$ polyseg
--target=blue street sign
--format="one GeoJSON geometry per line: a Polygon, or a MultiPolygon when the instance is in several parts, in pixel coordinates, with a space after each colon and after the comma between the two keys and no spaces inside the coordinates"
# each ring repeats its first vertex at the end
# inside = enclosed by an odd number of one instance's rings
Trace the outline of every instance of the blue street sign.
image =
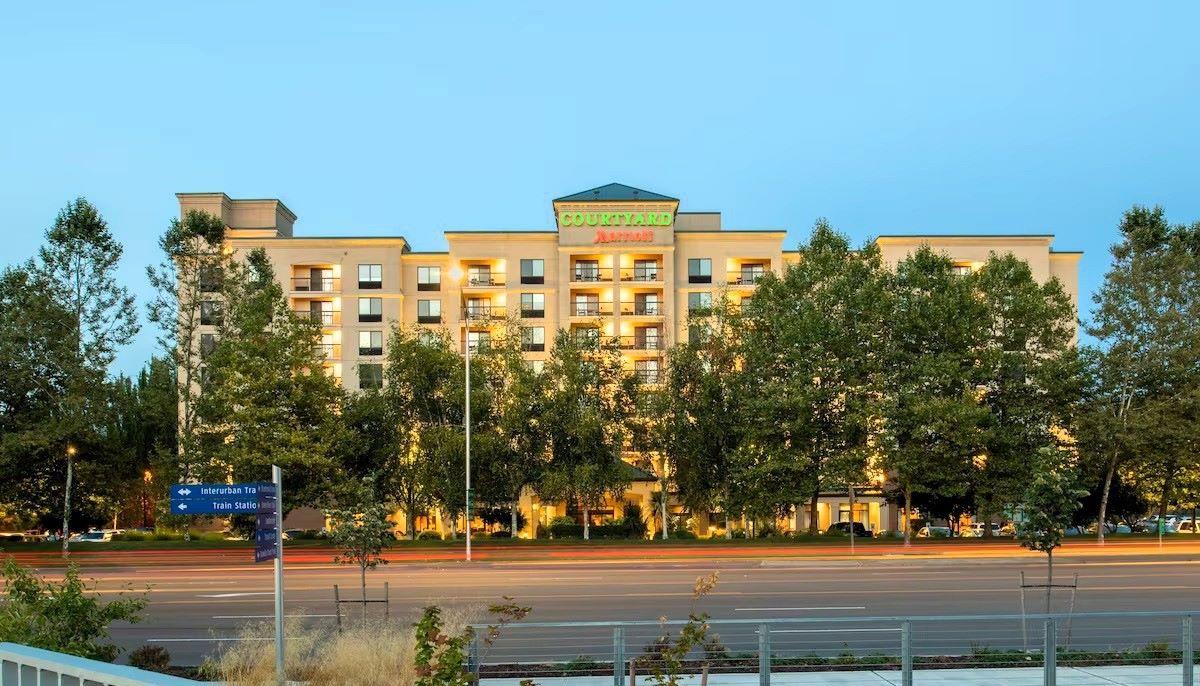
{"type": "Polygon", "coordinates": [[[171,487],[170,509],[172,513],[188,515],[211,515],[256,514],[263,511],[274,511],[274,484],[248,483],[239,484],[176,484],[171,487]]]}
{"type": "Polygon", "coordinates": [[[277,531],[272,527],[271,529],[256,529],[255,536],[256,545],[273,544],[277,542],[277,531]]]}
{"type": "Polygon", "coordinates": [[[260,530],[265,529],[275,529],[277,520],[275,513],[273,511],[269,513],[265,513],[261,512],[257,516],[256,525],[256,529],[260,530]]]}
{"type": "Polygon", "coordinates": [[[270,543],[268,544],[256,545],[255,550],[255,563],[273,560],[278,557],[278,547],[277,543],[270,543]]]}

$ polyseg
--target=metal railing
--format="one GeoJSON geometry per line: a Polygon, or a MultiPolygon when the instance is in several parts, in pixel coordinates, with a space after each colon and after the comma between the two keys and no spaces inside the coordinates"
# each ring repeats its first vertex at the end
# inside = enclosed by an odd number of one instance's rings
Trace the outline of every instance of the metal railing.
{"type": "Polygon", "coordinates": [[[646,316],[663,316],[665,308],[664,303],[657,301],[625,301],[621,303],[621,315],[646,316]]]}
{"type": "Polygon", "coordinates": [[[571,270],[570,281],[573,283],[588,283],[609,282],[613,280],[613,268],[601,268],[597,267],[593,268],[576,266],[571,270]]]}
{"type": "Polygon", "coordinates": [[[620,269],[620,280],[624,282],[658,282],[663,280],[663,270],[658,267],[634,267],[620,269]]]}
{"type": "Polygon", "coordinates": [[[604,301],[574,301],[570,303],[569,315],[576,317],[584,317],[607,316],[613,314],[613,303],[604,301]]]}
{"type": "Polygon", "coordinates": [[[506,282],[504,272],[490,271],[492,272],[468,272],[463,285],[466,287],[481,287],[504,286],[506,282]]]}
{"type": "Polygon", "coordinates": [[[477,304],[473,305],[468,305],[463,308],[463,314],[464,318],[472,321],[491,320],[502,320],[506,318],[506,306],[502,305],[492,305],[477,304]]]}
{"type": "Polygon", "coordinates": [[[619,344],[621,349],[630,350],[638,350],[655,351],[662,350],[666,347],[663,336],[619,336],[619,344]]]}
{"type": "Polygon", "coordinates": [[[294,310],[295,314],[299,317],[309,319],[325,326],[337,325],[341,325],[341,311],[335,309],[315,310],[304,308],[299,308],[294,310]]]}
{"type": "MultiPolygon", "coordinates": [[[[1095,612],[1068,614],[905,616],[846,616],[815,618],[707,620],[708,638],[679,662],[678,675],[708,674],[709,685],[744,683],[754,674],[761,686],[770,685],[772,675],[788,672],[838,671],[838,684],[879,684],[878,672],[893,672],[902,686],[912,686],[915,672],[938,669],[981,670],[994,681],[1001,675],[1021,675],[1022,683],[1056,686],[1058,673],[1077,675],[1083,670],[1137,666],[1136,684],[1194,684],[1195,632],[1192,612],[1095,612]]],[[[643,675],[666,668],[665,652],[686,621],[514,623],[505,628],[499,638],[487,645],[478,640],[471,650],[471,669],[477,676],[540,679],[555,677],[610,676],[615,686],[625,683],[631,671],[643,675]]],[[[1133,683],[1114,679],[1111,683],[1133,683]]]]}
{"type": "Polygon", "coordinates": [[[12,643],[0,643],[0,683],[4,686],[43,686],[47,684],[80,684],[90,686],[198,686],[199,682],[154,672],[59,653],[12,643]]]}
{"type": "Polygon", "coordinates": [[[293,292],[311,292],[330,293],[339,291],[341,287],[341,279],[334,277],[292,277],[291,283],[293,292]]]}

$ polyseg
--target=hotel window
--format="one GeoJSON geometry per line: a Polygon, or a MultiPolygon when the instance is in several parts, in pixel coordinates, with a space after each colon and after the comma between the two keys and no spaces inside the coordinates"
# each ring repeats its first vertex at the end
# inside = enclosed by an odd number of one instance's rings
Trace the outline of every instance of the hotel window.
{"type": "Polygon", "coordinates": [[[635,360],[635,373],[639,382],[653,384],[659,382],[659,361],[656,359],[649,359],[645,360],[635,360]]]}
{"type": "Polygon", "coordinates": [[[596,327],[581,327],[573,329],[573,333],[579,343],[586,346],[595,345],[600,341],[600,330],[596,327]]]}
{"type": "Polygon", "coordinates": [[[529,369],[535,374],[540,374],[544,371],[545,361],[543,360],[527,360],[526,363],[529,369]]]}
{"type": "Polygon", "coordinates": [[[544,283],[544,259],[521,259],[520,263],[522,284],[540,284],[544,283]]]}
{"type": "Polygon", "coordinates": [[[467,336],[467,340],[471,351],[474,352],[488,349],[490,345],[490,332],[484,331],[468,331],[467,336]]]}
{"type": "Polygon", "coordinates": [[[520,297],[521,309],[521,317],[526,318],[541,318],[545,316],[545,297],[543,293],[522,293],[520,297]]]}
{"type": "Polygon", "coordinates": [[[688,293],[688,306],[689,314],[696,311],[709,310],[712,308],[712,293],[707,291],[693,292],[688,293]]]}
{"type": "Polygon", "coordinates": [[[953,274],[957,276],[967,276],[971,274],[973,270],[971,264],[967,263],[953,263],[952,270],[953,274]]]}
{"type": "Polygon", "coordinates": [[[359,355],[364,356],[375,356],[382,355],[383,351],[383,331],[359,331],[359,355]]]}
{"type": "Polygon", "coordinates": [[[712,264],[710,258],[689,258],[688,263],[688,283],[712,283],[712,264]]]}
{"type": "Polygon", "coordinates": [[[544,327],[524,327],[521,331],[522,350],[527,351],[541,352],[545,350],[545,331],[544,327]]]}
{"type": "Polygon", "coordinates": [[[303,316],[306,315],[313,321],[317,322],[323,326],[331,326],[340,322],[336,317],[339,312],[334,310],[334,303],[331,301],[315,301],[309,301],[309,307],[307,312],[298,309],[297,313],[303,316]]]}
{"type": "Polygon", "coordinates": [[[436,291],[440,290],[440,266],[419,266],[417,269],[417,291],[436,291]]]}
{"type": "Polygon", "coordinates": [[[202,333],[200,337],[200,346],[199,350],[201,359],[207,358],[213,351],[216,345],[216,338],[214,334],[208,333],[202,333]]]}
{"type": "Polygon", "coordinates": [[[640,327],[635,330],[635,335],[634,340],[636,349],[645,350],[657,350],[661,349],[661,343],[660,330],[656,327],[640,327]]]}
{"type": "Polygon", "coordinates": [[[420,344],[428,346],[438,346],[441,341],[441,336],[435,331],[426,328],[422,328],[418,330],[417,339],[420,344]]]}
{"type": "Polygon", "coordinates": [[[761,263],[754,263],[741,265],[739,281],[740,284],[755,284],[765,273],[766,266],[761,263]]]}
{"type": "Polygon", "coordinates": [[[583,294],[575,294],[572,312],[573,316],[598,316],[600,312],[599,298],[598,294],[583,294]]]}
{"type": "Polygon", "coordinates": [[[418,300],[418,323],[441,323],[441,300],[418,300]]]}
{"type": "Polygon", "coordinates": [[[636,260],[634,266],[634,281],[656,281],[659,279],[658,268],[658,262],[655,260],[636,260]]]}
{"type": "Polygon", "coordinates": [[[598,261],[594,260],[579,260],[575,262],[574,271],[574,281],[595,282],[600,280],[600,271],[598,261]]]}
{"type": "Polygon", "coordinates": [[[200,323],[203,325],[216,325],[220,323],[220,303],[216,301],[201,301],[200,306],[200,323]]]}
{"type": "Polygon", "coordinates": [[[358,288],[363,289],[382,289],[382,265],[378,264],[360,264],[358,267],[358,288]]]}
{"type": "Polygon", "coordinates": [[[359,388],[364,390],[371,389],[380,389],[383,385],[383,365],[376,363],[358,364],[359,378],[359,388]]]}
{"type": "Polygon", "coordinates": [[[634,310],[634,315],[651,316],[657,316],[662,314],[661,305],[658,293],[639,293],[635,295],[634,310]]]}
{"type": "Polygon", "coordinates": [[[382,322],[382,298],[372,297],[374,298],[358,298],[358,322],[382,322]]]}
{"type": "Polygon", "coordinates": [[[206,293],[217,292],[221,290],[223,283],[223,271],[219,266],[211,265],[204,265],[200,268],[199,279],[199,287],[200,291],[206,293]]]}

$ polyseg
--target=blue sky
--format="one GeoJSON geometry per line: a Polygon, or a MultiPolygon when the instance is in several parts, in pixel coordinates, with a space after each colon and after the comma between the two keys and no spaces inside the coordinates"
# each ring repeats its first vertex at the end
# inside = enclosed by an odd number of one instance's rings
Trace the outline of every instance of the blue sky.
{"type": "MultiPolygon", "coordinates": [[[[31,256],[58,208],[79,194],[97,203],[128,250],[121,275],[144,301],[144,265],[157,259],[155,240],[175,212],[177,191],[223,191],[234,197],[279,197],[299,215],[297,234],[405,235],[417,249],[441,249],[446,228],[550,228],[550,198],[615,180],[675,196],[690,210],[721,210],[729,228],[788,228],[790,248],[821,215],[857,241],[883,233],[1054,233],[1059,250],[1085,250],[1080,287],[1089,295],[1102,279],[1120,213],[1132,203],[1162,204],[1175,222],[1200,220],[1200,55],[1195,42],[1200,13],[1197,3],[720,3],[678,2],[524,3],[512,1],[474,3],[149,3],[26,3],[7,9],[0,30],[0,221],[5,265],[31,256]]],[[[118,358],[118,369],[134,372],[155,349],[152,330],[118,358]]]]}

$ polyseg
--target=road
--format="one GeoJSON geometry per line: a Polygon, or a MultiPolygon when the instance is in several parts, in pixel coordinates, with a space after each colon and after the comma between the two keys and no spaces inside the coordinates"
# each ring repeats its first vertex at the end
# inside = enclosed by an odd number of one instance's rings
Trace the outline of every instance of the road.
{"type": "MultiPolygon", "coordinates": [[[[617,555],[562,559],[546,553],[541,558],[464,562],[397,562],[367,573],[371,596],[380,597],[385,580],[390,586],[390,613],[394,621],[410,621],[422,605],[433,604],[469,609],[485,622],[483,608],[507,595],[532,608],[531,622],[685,619],[692,604],[692,585],[698,577],[717,570],[721,577],[717,587],[698,607],[716,620],[745,620],[912,615],[1014,614],[1020,612],[1019,574],[1024,570],[1032,583],[1044,581],[1044,559],[1007,548],[978,547],[939,556],[899,557],[890,555],[791,557],[761,553],[711,559],[646,553],[632,559],[617,555]]],[[[272,609],[271,566],[244,563],[245,550],[199,564],[187,556],[173,564],[169,555],[145,553],[146,565],[116,554],[87,563],[84,571],[106,595],[127,584],[137,589],[149,587],[150,605],[143,623],[114,627],[113,639],[128,650],[148,642],[166,646],[176,664],[196,664],[239,637],[246,623],[269,620],[272,609]]],[[[1055,566],[1057,580],[1068,581],[1079,574],[1076,612],[1135,610],[1200,610],[1200,553],[1193,546],[1156,549],[1149,546],[1099,549],[1080,546],[1063,551],[1055,566]]],[[[286,575],[286,613],[311,627],[333,626],[333,585],[339,584],[347,596],[358,592],[358,570],[328,564],[327,552],[311,551],[295,558],[286,575]]],[[[495,648],[488,660],[533,662],[586,655],[601,660],[611,655],[611,629],[512,629],[495,648]]],[[[776,651],[833,654],[843,651],[896,653],[896,624],[783,625],[772,630],[776,651]]],[[[976,644],[998,647],[1021,647],[1020,622],[919,623],[914,629],[918,654],[962,654],[976,644]]],[[[1130,619],[1075,623],[1072,641],[1078,647],[1125,647],[1178,636],[1176,620],[1130,619]]],[[[755,624],[720,624],[714,625],[732,651],[753,650],[755,624]]],[[[636,653],[658,630],[649,626],[630,630],[627,642],[636,653]]],[[[1027,596],[1029,612],[1041,611],[1042,591],[1030,590],[1027,596]]],[[[1054,611],[1067,610],[1071,592],[1058,591],[1054,611]]],[[[1030,626],[1031,641],[1037,642],[1038,627],[1030,626]]]]}

